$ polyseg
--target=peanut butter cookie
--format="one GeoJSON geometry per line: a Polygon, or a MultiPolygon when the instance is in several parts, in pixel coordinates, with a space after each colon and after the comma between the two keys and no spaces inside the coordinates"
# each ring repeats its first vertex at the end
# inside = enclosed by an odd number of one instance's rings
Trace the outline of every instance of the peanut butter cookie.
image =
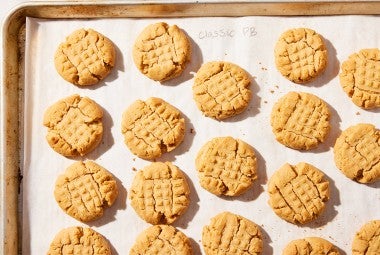
{"type": "Polygon", "coordinates": [[[190,241],[187,236],[177,229],[169,225],[156,225],[150,227],[144,231],[138,236],[136,241],[130,251],[129,255],[154,255],[158,254],[173,255],[189,255],[193,254],[191,246],[190,241]]]}
{"type": "Polygon", "coordinates": [[[353,241],[352,246],[352,254],[355,255],[376,255],[380,254],[380,220],[373,220],[368,222],[363,226],[360,229],[356,234],[353,241]]]}
{"type": "Polygon", "coordinates": [[[111,206],[114,202],[118,194],[117,184],[113,177],[113,175],[105,169],[92,161],[88,161],[84,162],[80,161],[75,163],[68,167],[64,173],[58,177],[55,186],[54,195],[58,204],[67,214],[76,219],[85,222],[96,219],[102,216],[104,209],[111,206]]]}
{"type": "Polygon", "coordinates": [[[47,255],[65,255],[78,254],[101,255],[112,255],[110,247],[108,243],[102,235],[95,231],[90,228],[78,227],[70,227],[60,231],[55,237],[51,244],[47,255]]]}
{"type": "Polygon", "coordinates": [[[321,36],[312,29],[304,28],[295,28],[287,31],[282,34],[275,46],[275,63],[277,68],[284,77],[293,82],[301,84],[309,82],[319,75],[325,70],[327,63],[327,52],[326,47],[321,36]]]}
{"type": "Polygon", "coordinates": [[[229,212],[223,212],[212,218],[210,224],[203,227],[202,240],[203,247],[206,255],[243,255],[247,254],[252,255],[258,255],[262,253],[263,245],[261,232],[258,226],[253,222],[239,215],[233,214],[229,212]]]}
{"type": "Polygon", "coordinates": [[[124,113],[122,119],[122,132],[125,139],[125,143],[131,151],[134,154],[143,159],[154,159],[160,157],[163,153],[172,151],[184,140],[185,121],[179,111],[168,103],[161,99],[152,97],[145,101],[139,100],[135,101],[124,113]]]}
{"type": "Polygon", "coordinates": [[[349,178],[361,183],[369,183],[374,182],[380,179],[380,131],[373,126],[375,125],[362,123],[350,127],[343,131],[336,141],[334,148],[334,157],[337,167],[349,178]]]}
{"type": "Polygon", "coordinates": [[[297,224],[304,224],[317,218],[323,211],[325,207],[325,203],[329,198],[329,183],[325,178],[323,173],[315,167],[309,164],[301,162],[294,166],[287,164],[284,165],[273,174],[268,183],[268,192],[270,197],[269,204],[277,215],[286,221],[297,224]]]}
{"type": "Polygon", "coordinates": [[[102,123],[103,111],[94,101],[87,97],[81,97],[76,94],[60,100],[48,108],[45,113],[43,123],[49,129],[46,138],[50,146],[57,152],[65,156],[83,156],[96,148],[102,139],[103,133],[103,125],[102,123]]]}
{"type": "Polygon", "coordinates": [[[333,244],[326,240],[322,238],[316,237],[306,237],[308,238],[299,239],[291,241],[285,248],[283,251],[282,255],[338,255],[340,254],[338,250],[333,244]]]}
{"type": "Polygon", "coordinates": [[[340,76],[340,83],[343,89],[356,105],[365,109],[380,107],[380,53],[380,49],[363,49],[356,53],[350,55],[348,59],[342,63],[340,76]]]}
{"type": "Polygon", "coordinates": [[[191,49],[190,42],[185,33],[175,25],[171,26],[163,22],[152,24],[146,27],[136,39],[133,49],[133,59],[136,66],[141,72],[149,78],[156,81],[165,81],[179,76],[183,71],[187,62],[190,61],[191,55],[191,49]]]}
{"type": "Polygon", "coordinates": [[[308,93],[296,92],[290,92],[275,102],[271,115],[271,124],[274,135],[275,134],[277,141],[290,148],[301,150],[309,150],[314,148],[324,141],[330,129],[329,118],[330,120],[330,112],[327,105],[323,100],[316,96],[308,93]]]}
{"type": "Polygon", "coordinates": [[[193,85],[193,97],[198,107],[206,116],[221,120],[234,116],[244,111],[248,105],[251,99],[251,92],[249,88],[251,82],[249,76],[243,69],[236,65],[228,62],[215,61],[203,64],[196,74],[195,81],[193,85]]]}
{"type": "Polygon", "coordinates": [[[132,184],[130,195],[131,205],[139,216],[147,222],[155,225],[160,224],[170,224],[185,212],[190,202],[189,194],[191,193],[185,177],[179,168],[169,162],[164,163],[160,162],[155,162],[137,172],[132,184]]]}
{"type": "Polygon", "coordinates": [[[114,45],[110,40],[103,35],[91,29],[80,29],[75,31],[67,37],[65,42],[61,43],[56,51],[54,60],[56,69],[61,76],[67,81],[76,85],[82,86],[93,85],[104,79],[111,71],[114,65],[116,56],[114,45]]]}
{"type": "Polygon", "coordinates": [[[256,173],[257,167],[257,161],[252,147],[241,140],[230,137],[217,137],[206,143],[199,151],[195,161],[200,181],[201,186],[212,193],[218,195],[236,196],[246,191],[257,177],[256,173]]]}

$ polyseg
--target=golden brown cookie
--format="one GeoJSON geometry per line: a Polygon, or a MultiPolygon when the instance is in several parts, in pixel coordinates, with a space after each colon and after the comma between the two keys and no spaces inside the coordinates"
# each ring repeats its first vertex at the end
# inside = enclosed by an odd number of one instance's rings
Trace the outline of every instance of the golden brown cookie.
{"type": "Polygon", "coordinates": [[[337,167],[349,178],[361,183],[371,183],[380,180],[380,131],[373,126],[375,125],[362,123],[350,127],[343,131],[336,141],[334,148],[334,157],[337,167]]]}
{"type": "Polygon", "coordinates": [[[114,66],[116,54],[114,46],[110,40],[103,35],[91,29],[80,29],[75,31],[67,37],[65,42],[61,43],[56,51],[54,60],[56,69],[61,76],[67,81],[76,85],[83,86],[96,84],[97,83],[108,75],[114,66]]]}
{"type": "Polygon", "coordinates": [[[90,228],[76,227],[70,227],[60,231],[55,237],[51,244],[47,255],[65,255],[80,254],[103,255],[111,255],[111,251],[110,247],[108,243],[102,235],[95,231],[90,228]]]}
{"type": "Polygon", "coordinates": [[[250,84],[250,79],[247,73],[243,69],[236,65],[231,63],[219,61],[204,63],[196,74],[195,81],[193,85],[193,97],[198,107],[206,116],[221,120],[234,116],[244,111],[250,102],[251,96],[251,92],[249,88],[250,84]]]}
{"type": "Polygon", "coordinates": [[[169,225],[158,225],[150,227],[141,233],[137,238],[135,243],[131,249],[129,255],[155,255],[159,254],[172,255],[189,255],[193,254],[191,245],[189,240],[187,236],[177,229],[169,225]]]}
{"type": "Polygon", "coordinates": [[[306,237],[306,238],[294,240],[289,243],[284,249],[282,255],[338,255],[340,254],[338,250],[333,244],[326,240],[322,238],[316,237],[306,237]]]}
{"type": "Polygon", "coordinates": [[[149,223],[156,225],[159,224],[171,224],[180,216],[185,212],[190,202],[190,192],[188,184],[184,175],[179,168],[169,162],[154,162],[136,173],[132,185],[130,193],[129,193],[132,206],[140,217],[149,223]]]}
{"type": "Polygon", "coordinates": [[[122,119],[122,132],[125,139],[125,143],[131,151],[134,154],[143,159],[154,159],[160,157],[163,153],[173,151],[184,139],[185,121],[180,112],[168,103],[161,99],[152,97],[145,101],[139,100],[135,101],[124,113],[122,119]]]}
{"type": "Polygon", "coordinates": [[[322,73],[326,67],[328,58],[325,44],[321,36],[313,30],[306,28],[294,28],[296,29],[291,29],[283,33],[280,37],[275,46],[275,64],[280,73],[290,81],[301,84],[306,83],[310,81],[322,73]]]}
{"type": "Polygon", "coordinates": [[[81,97],[76,94],[60,100],[48,108],[45,113],[43,124],[49,129],[46,138],[50,146],[57,152],[65,156],[82,156],[88,153],[97,147],[102,138],[103,132],[103,126],[102,122],[103,112],[101,108],[94,101],[87,97],[81,97]]]}
{"type": "Polygon", "coordinates": [[[183,71],[187,62],[191,60],[191,49],[190,42],[185,33],[175,25],[171,26],[163,22],[159,22],[148,26],[140,33],[135,42],[133,49],[133,59],[136,66],[141,72],[149,78],[156,81],[165,81],[179,76],[183,71]]]}
{"type": "Polygon", "coordinates": [[[370,108],[380,107],[380,72],[379,74],[380,66],[380,50],[375,48],[376,49],[363,49],[349,56],[348,60],[344,61],[341,66],[340,83],[343,89],[356,105],[365,109],[372,109],[370,108]]]}
{"type": "Polygon", "coordinates": [[[252,255],[258,255],[262,253],[263,245],[261,232],[258,226],[253,222],[239,215],[233,214],[229,212],[223,212],[212,218],[210,224],[203,227],[202,240],[203,247],[206,255],[243,255],[247,254],[252,255]]]}
{"type": "Polygon", "coordinates": [[[324,141],[330,129],[329,118],[330,120],[330,112],[326,103],[321,99],[313,94],[298,92],[290,92],[278,100],[273,107],[271,114],[271,124],[274,135],[275,134],[277,141],[290,148],[301,150],[309,150],[314,148],[324,141]]]}
{"type": "Polygon", "coordinates": [[[246,191],[257,177],[256,173],[257,167],[257,161],[252,147],[243,141],[241,140],[230,137],[217,137],[206,143],[199,151],[195,161],[201,186],[212,193],[218,195],[236,196],[246,191]]]}
{"type": "Polygon", "coordinates": [[[323,173],[315,167],[307,163],[301,162],[294,166],[287,163],[275,172],[270,179],[268,185],[268,192],[270,197],[269,204],[277,215],[286,221],[297,224],[305,224],[317,218],[323,211],[325,207],[325,203],[329,198],[329,183],[325,178],[323,173]]]}
{"type": "Polygon", "coordinates": [[[102,216],[105,209],[113,204],[118,194],[118,190],[116,182],[111,173],[99,165],[92,161],[76,162],[67,168],[65,172],[57,178],[55,186],[54,195],[58,204],[67,214],[76,219],[85,222],[96,219],[102,216]]]}
{"type": "Polygon", "coordinates": [[[360,229],[356,234],[353,241],[352,246],[352,255],[379,255],[380,253],[380,220],[373,220],[368,222],[363,226],[360,229]]]}

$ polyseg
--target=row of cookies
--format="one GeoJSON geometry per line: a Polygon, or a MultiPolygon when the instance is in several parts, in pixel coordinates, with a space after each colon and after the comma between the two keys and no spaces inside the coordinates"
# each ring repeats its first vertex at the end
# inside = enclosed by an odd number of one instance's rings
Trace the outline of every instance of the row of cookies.
{"type": "MultiPolygon", "coordinates": [[[[180,75],[191,58],[191,45],[189,39],[185,33],[175,25],[171,26],[163,22],[147,25],[136,39],[133,49],[133,59],[136,66],[144,75],[153,80],[162,82],[176,77],[180,75]]],[[[64,42],[60,44],[55,54],[55,67],[59,74],[66,80],[78,86],[86,86],[96,84],[110,73],[115,63],[116,53],[112,42],[105,36],[91,29],[80,29],[69,35],[64,42]]],[[[322,74],[328,64],[328,53],[322,36],[312,29],[304,28],[289,29],[281,34],[275,46],[274,54],[276,66],[280,73],[290,81],[301,84],[306,84],[322,74]]],[[[363,49],[353,54],[341,65],[340,81],[343,89],[355,104],[365,109],[380,107],[380,95],[376,92],[379,87],[377,67],[380,61],[380,49],[363,49]]],[[[226,79],[219,74],[217,66],[204,66],[203,70],[207,70],[198,77],[203,80],[215,76],[219,79],[226,79]]],[[[247,101],[250,95],[242,92],[240,100],[247,101]]],[[[249,83],[242,75],[241,85],[245,87],[249,83]]],[[[218,102],[217,96],[208,94],[218,102]]],[[[203,102],[194,97],[199,105],[203,102]]],[[[236,74],[233,70],[231,74],[236,74]]],[[[225,102],[224,98],[220,102],[225,102]]]]}
{"type": "MultiPolygon", "coordinates": [[[[217,215],[210,220],[210,224],[203,227],[202,236],[202,243],[205,253],[208,255],[231,254],[247,254],[258,255],[263,253],[264,247],[262,234],[259,226],[253,222],[241,216],[228,212],[224,212],[217,215]]],[[[169,225],[154,225],[143,231],[137,238],[129,253],[131,255],[158,254],[173,254],[190,255],[194,253],[189,238],[179,230],[169,225]]],[[[55,237],[51,243],[47,255],[75,254],[112,255],[110,246],[106,239],[100,234],[90,228],[78,227],[70,227],[60,231],[55,237]]],[[[305,238],[294,240],[288,243],[283,249],[282,255],[298,255],[321,254],[339,255],[340,253],[338,248],[328,241],[319,237],[305,237],[305,238]]],[[[355,235],[352,242],[352,255],[374,254],[378,254],[380,242],[380,220],[376,220],[368,222],[360,228],[355,235]]]]}
{"type": "MultiPolygon", "coordinates": [[[[185,121],[179,110],[163,100],[158,98],[150,98],[145,101],[138,100],[131,104],[123,114],[121,131],[125,138],[125,142],[132,153],[143,159],[156,159],[166,152],[172,151],[183,141],[185,134],[185,121]]],[[[65,156],[82,156],[93,150],[101,141],[103,132],[102,117],[102,109],[91,99],[77,95],[73,95],[57,102],[47,109],[44,116],[44,125],[48,127],[47,141],[54,150],[65,156]]],[[[326,103],[316,96],[308,93],[289,92],[274,104],[271,115],[271,123],[273,132],[279,142],[288,147],[300,150],[309,150],[314,148],[324,141],[330,129],[330,112],[326,103]]],[[[343,131],[336,141],[334,148],[334,156],[337,167],[348,177],[362,183],[374,182],[380,179],[379,154],[380,147],[378,142],[380,133],[372,124],[361,123],[350,127],[343,131]]],[[[229,144],[217,142],[222,145],[229,144]]]]}

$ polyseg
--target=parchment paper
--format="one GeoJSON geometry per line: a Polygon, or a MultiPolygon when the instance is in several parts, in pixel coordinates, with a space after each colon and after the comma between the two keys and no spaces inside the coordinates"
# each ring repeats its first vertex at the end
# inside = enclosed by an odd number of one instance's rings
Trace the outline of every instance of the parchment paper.
{"type": "Polygon", "coordinates": [[[355,106],[341,88],[338,77],[340,63],[348,58],[350,54],[364,48],[380,47],[380,18],[375,16],[332,16],[327,17],[263,17],[217,18],[149,19],[53,20],[27,19],[27,31],[24,124],[23,201],[23,254],[45,254],[56,233],[63,228],[83,224],[67,215],[58,207],[53,195],[54,186],[57,176],[76,160],[63,157],[52,150],[45,140],[46,130],[42,123],[45,109],[58,100],[75,93],[92,98],[104,109],[104,138],[99,148],[81,159],[92,159],[113,173],[118,180],[120,194],[115,204],[107,210],[102,218],[88,224],[107,238],[112,246],[114,254],[128,254],[138,234],[150,226],[137,216],[127,199],[127,194],[135,173],[134,168],[139,169],[151,163],[133,156],[124,143],[121,131],[121,117],[123,112],[133,101],[154,96],[162,98],[181,110],[186,119],[186,133],[184,142],[174,151],[163,156],[160,161],[172,161],[186,173],[191,189],[191,202],[188,211],[173,224],[192,239],[194,254],[204,254],[201,243],[201,228],[209,222],[211,217],[226,210],[239,214],[257,223],[262,229],[264,241],[264,254],[280,254],[284,246],[291,240],[311,236],[317,236],[327,239],[341,249],[342,254],[351,254],[351,243],[355,232],[368,220],[380,218],[380,182],[370,185],[359,184],[346,178],[334,164],[332,147],[339,133],[354,123],[369,122],[380,128],[379,111],[365,111],[355,106]],[[276,216],[267,203],[268,199],[266,184],[271,174],[286,162],[295,164],[301,161],[308,162],[322,170],[330,181],[331,196],[323,215],[315,221],[304,226],[290,224],[276,216]],[[242,139],[255,148],[259,166],[257,180],[249,191],[237,198],[218,197],[204,190],[199,184],[194,162],[197,152],[204,143],[214,137],[228,135],[242,139]],[[332,127],[327,140],[316,149],[305,152],[289,149],[276,142],[270,126],[270,114],[273,104],[288,91],[301,91],[315,94],[327,102],[332,113],[331,123],[332,127]],[[203,62],[223,60],[238,64],[251,75],[253,97],[247,110],[238,116],[219,122],[203,116],[192,99],[193,76],[203,62]],[[134,40],[146,25],[159,21],[176,24],[185,31],[192,41],[192,60],[180,78],[161,84],[150,80],[141,74],[133,64],[131,53],[134,40]],[[110,76],[98,85],[86,88],[77,87],[63,80],[55,70],[53,61],[56,48],[70,33],[79,28],[92,28],[110,38],[117,48],[116,65],[110,76]],[[328,49],[329,61],[327,69],[323,75],[308,85],[296,85],[282,77],[275,67],[273,53],[275,43],[282,32],[293,27],[306,27],[314,29],[324,37],[328,49]]]}

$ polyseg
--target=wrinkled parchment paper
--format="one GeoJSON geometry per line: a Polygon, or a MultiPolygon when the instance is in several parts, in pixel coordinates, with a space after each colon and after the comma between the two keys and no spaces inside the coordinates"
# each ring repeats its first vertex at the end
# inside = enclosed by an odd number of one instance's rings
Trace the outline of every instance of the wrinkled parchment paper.
{"type": "Polygon", "coordinates": [[[380,18],[375,16],[331,16],[327,17],[253,17],[231,18],[132,19],[68,20],[46,20],[27,18],[26,74],[24,107],[23,215],[23,254],[45,254],[54,236],[63,228],[76,225],[87,226],[65,214],[58,206],[53,195],[54,186],[57,176],[76,160],[63,157],[52,150],[45,140],[46,130],[42,123],[45,109],[57,100],[75,93],[92,98],[104,109],[104,138],[98,149],[81,159],[93,159],[114,174],[118,181],[120,193],[114,205],[105,211],[103,218],[87,224],[107,238],[112,246],[114,254],[128,254],[138,234],[150,226],[137,216],[127,199],[127,194],[135,173],[134,169],[139,169],[151,163],[133,156],[124,144],[121,132],[121,117],[123,112],[133,101],[153,96],[160,97],[180,109],[186,120],[186,133],[184,142],[174,151],[163,156],[160,161],[172,161],[186,173],[191,189],[191,202],[188,211],[173,224],[192,239],[194,254],[204,254],[201,243],[201,228],[209,222],[210,218],[225,210],[242,215],[258,224],[263,234],[264,254],[280,254],[284,246],[291,240],[311,236],[317,236],[327,239],[340,248],[343,254],[350,254],[351,244],[355,232],[368,220],[380,218],[380,183],[369,185],[358,184],[345,177],[334,165],[332,147],[339,133],[349,126],[361,122],[370,122],[380,127],[379,111],[365,111],[355,106],[340,87],[338,76],[340,64],[352,53],[364,48],[380,47],[380,18]],[[267,203],[268,199],[266,184],[271,174],[286,162],[295,164],[301,161],[308,162],[322,170],[330,181],[331,196],[323,215],[315,221],[304,226],[298,226],[288,223],[276,216],[267,203]],[[229,135],[241,139],[254,146],[258,159],[258,179],[250,190],[236,198],[217,197],[200,187],[194,164],[197,152],[204,143],[214,137],[229,135]],[[332,113],[331,124],[332,128],[327,140],[316,149],[304,152],[289,149],[276,142],[270,126],[270,114],[273,104],[288,91],[301,91],[315,94],[327,102],[332,113]],[[240,115],[221,122],[202,116],[192,98],[193,76],[203,62],[223,60],[238,64],[251,75],[253,96],[248,109],[240,115]],[[81,88],[64,81],[55,70],[53,61],[56,48],[70,33],[79,28],[92,28],[112,39],[117,49],[116,65],[109,76],[97,86],[81,88]],[[133,64],[131,53],[134,40],[146,25],[160,21],[176,24],[186,32],[192,43],[192,60],[180,77],[162,84],[150,80],[141,74],[133,64]],[[324,37],[328,50],[328,67],[323,75],[308,85],[296,85],[282,77],[275,68],[273,54],[274,46],[280,34],[286,30],[295,27],[306,27],[314,29],[324,37]]]}

